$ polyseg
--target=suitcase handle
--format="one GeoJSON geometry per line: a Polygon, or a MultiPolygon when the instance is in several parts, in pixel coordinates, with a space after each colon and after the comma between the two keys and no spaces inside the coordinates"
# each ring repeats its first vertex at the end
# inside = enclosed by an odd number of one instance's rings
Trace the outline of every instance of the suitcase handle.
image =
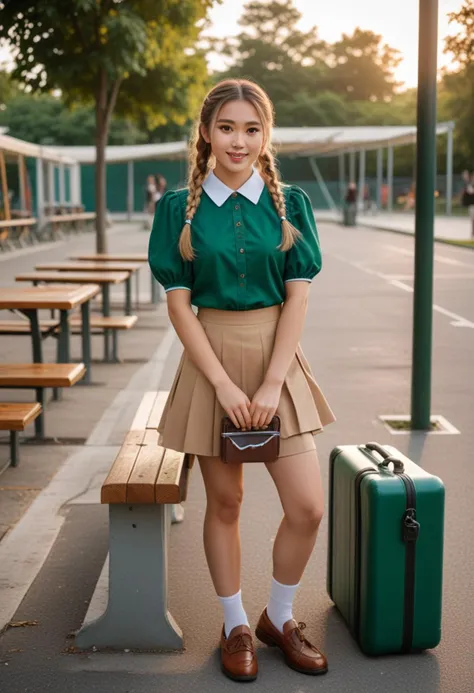
{"type": "Polygon", "coordinates": [[[374,451],[384,458],[382,462],[377,462],[378,467],[387,467],[391,462],[394,466],[394,473],[402,473],[404,470],[404,465],[402,461],[394,457],[386,450],[382,446],[377,443],[373,442],[369,442],[364,446],[369,450],[374,451]]]}

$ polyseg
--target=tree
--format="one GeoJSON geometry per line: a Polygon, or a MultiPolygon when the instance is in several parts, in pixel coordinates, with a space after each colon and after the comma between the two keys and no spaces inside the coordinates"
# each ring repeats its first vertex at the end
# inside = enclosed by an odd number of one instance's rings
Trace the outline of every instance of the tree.
{"type": "Polygon", "coordinates": [[[4,7],[0,15],[0,40],[10,44],[15,65],[12,75],[35,91],[61,90],[67,105],[93,105],[95,112],[97,245],[97,252],[106,252],[105,215],[106,168],[105,152],[112,115],[116,107],[119,114],[134,117],[139,111],[155,126],[165,123],[168,119],[185,120],[205,88],[207,73],[204,57],[194,47],[212,0],[54,0],[38,0],[34,4],[28,0],[16,0],[4,7]]]}
{"type": "Polygon", "coordinates": [[[345,95],[352,100],[364,101],[368,100],[375,101],[391,98],[397,85],[393,73],[401,59],[399,51],[381,43],[382,37],[370,31],[364,31],[357,27],[351,36],[343,34],[341,39],[330,47],[330,63],[332,67],[328,76],[331,87],[334,91],[345,95]]]}
{"type": "Polygon", "coordinates": [[[253,0],[246,4],[239,24],[245,29],[234,38],[221,40],[211,39],[210,46],[230,61],[230,66],[223,72],[216,72],[213,76],[215,80],[225,77],[247,77],[256,81],[267,91],[275,106],[278,125],[312,126],[327,125],[351,125],[365,110],[359,107],[359,102],[382,102],[393,97],[397,85],[393,73],[400,60],[398,52],[382,43],[381,36],[357,28],[351,36],[343,35],[341,40],[331,45],[319,38],[317,27],[309,27],[303,31],[298,27],[302,16],[291,0],[253,0]]]}
{"type": "Polygon", "coordinates": [[[449,13],[449,21],[458,25],[459,29],[455,34],[445,39],[445,53],[451,53],[459,68],[451,72],[445,72],[440,90],[440,99],[444,113],[456,121],[455,136],[457,163],[471,170],[474,166],[474,134],[472,126],[474,122],[474,0],[465,0],[459,12],[449,13]]]}
{"type": "Polygon", "coordinates": [[[326,53],[326,44],[319,39],[316,26],[304,31],[298,30],[297,25],[302,16],[291,0],[271,0],[267,2],[253,0],[244,6],[244,12],[238,24],[246,29],[234,38],[219,40],[211,39],[211,47],[230,60],[231,66],[224,72],[219,72],[214,75],[216,80],[225,77],[246,77],[257,81],[267,92],[275,104],[287,101],[289,94],[305,91],[311,94],[316,84],[321,83],[321,73],[327,69],[324,60],[326,53]]]}
{"type": "MultiPolygon", "coordinates": [[[[83,106],[72,109],[68,109],[60,98],[47,94],[32,95],[23,92],[17,96],[6,101],[4,109],[0,113],[0,125],[8,127],[8,134],[17,138],[44,145],[63,145],[70,146],[89,145],[94,141],[95,131],[95,116],[94,109],[89,106],[83,106]]],[[[145,142],[147,138],[145,133],[140,132],[134,124],[116,117],[112,117],[109,132],[109,144],[132,144],[145,142]]]]}

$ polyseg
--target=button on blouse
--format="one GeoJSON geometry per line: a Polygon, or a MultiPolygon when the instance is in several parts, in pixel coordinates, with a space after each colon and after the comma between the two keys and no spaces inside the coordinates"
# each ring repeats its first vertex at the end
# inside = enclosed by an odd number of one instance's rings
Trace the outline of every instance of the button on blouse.
{"type": "Polygon", "coordinates": [[[184,222],[188,190],[168,191],[158,202],[149,243],[149,263],[154,276],[163,286],[166,292],[181,288],[191,291],[191,303],[196,306],[227,310],[250,310],[281,304],[285,299],[285,281],[311,281],[320,270],[322,264],[319,240],[311,203],[306,193],[296,185],[282,187],[286,201],[287,218],[302,234],[291,249],[285,253],[278,249],[281,239],[281,224],[268,189],[264,185],[256,203],[237,190],[218,204],[203,190],[200,203],[191,225],[191,238],[196,258],[191,262],[183,260],[178,249],[179,238],[184,222]]]}

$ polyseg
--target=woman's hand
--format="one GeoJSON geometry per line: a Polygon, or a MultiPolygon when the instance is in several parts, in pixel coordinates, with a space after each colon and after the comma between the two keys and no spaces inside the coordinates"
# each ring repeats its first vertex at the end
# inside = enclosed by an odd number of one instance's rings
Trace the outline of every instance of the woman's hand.
{"type": "Polygon", "coordinates": [[[257,428],[267,427],[270,423],[276,411],[279,404],[282,388],[282,384],[270,383],[264,381],[253,397],[250,407],[250,414],[252,423],[252,427],[257,428]]]}
{"type": "Polygon", "coordinates": [[[244,430],[251,429],[251,417],[249,411],[250,401],[246,394],[230,380],[215,386],[216,395],[222,407],[230,418],[235,426],[244,430]]]}

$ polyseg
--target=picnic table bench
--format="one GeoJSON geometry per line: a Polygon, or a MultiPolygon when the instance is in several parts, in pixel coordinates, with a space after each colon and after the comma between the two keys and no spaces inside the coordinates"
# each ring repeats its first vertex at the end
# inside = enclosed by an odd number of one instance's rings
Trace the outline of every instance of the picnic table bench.
{"type": "Polygon", "coordinates": [[[25,244],[25,238],[29,237],[29,233],[33,227],[37,224],[37,218],[22,218],[20,219],[16,219],[0,220],[0,249],[5,246],[12,247],[13,245],[10,239],[10,229],[14,229],[18,231],[14,239],[23,247],[25,244]]]}
{"type": "MultiPolygon", "coordinates": [[[[173,504],[179,504],[186,499],[189,473],[194,460],[192,456],[158,446],[157,427],[168,393],[162,391],[145,393],[132,425],[101,489],[101,503],[109,505],[108,605],[104,614],[95,620],[86,620],[76,635],[76,645],[80,648],[124,648],[160,650],[181,649],[183,645],[182,632],[168,610],[168,598],[167,555],[173,504]]],[[[102,575],[98,584],[103,582],[102,575]]]]}
{"type": "MultiPolygon", "coordinates": [[[[136,276],[136,304],[137,310],[139,305],[139,271],[142,267],[142,262],[116,262],[88,261],[64,261],[59,262],[42,263],[35,266],[36,271],[42,271],[46,270],[53,271],[65,271],[72,272],[76,271],[80,272],[84,271],[89,272],[108,272],[113,271],[117,272],[124,271],[130,272],[136,276]]],[[[125,305],[125,311],[126,315],[131,315],[131,305],[125,305]]],[[[129,299],[131,300],[131,293],[129,299]]]]}
{"type": "Polygon", "coordinates": [[[33,363],[43,363],[42,340],[58,329],[57,325],[59,322],[58,343],[58,362],[65,363],[70,362],[70,331],[69,322],[71,313],[76,309],[81,308],[82,342],[82,360],[86,368],[84,382],[88,385],[91,381],[91,346],[90,323],[90,301],[100,291],[100,287],[94,283],[78,286],[53,286],[31,287],[24,286],[0,287],[0,308],[12,312],[19,312],[27,318],[28,322],[16,321],[12,327],[13,321],[0,322],[0,334],[30,334],[32,341],[33,363]],[[60,310],[59,320],[40,320],[38,314],[41,309],[52,310],[60,310]]]}
{"type": "Polygon", "coordinates": [[[86,371],[84,363],[74,364],[65,363],[53,364],[34,364],[0,363],[0,388],[15,389],[36,389],[36,402],[42,406],[35,419],[35,433],[37,438],[44,438],[44,392],[46,388],[59,388],[70,387],[77,383],[84,375],[86,371]]]}
{"type": "Polygon", "coordinates": [[[66,213],[52,214],[45,218],[45,224],[50,227],[49,234],[52,240],[57,237],[61,237],[63,229],[66,230],[78,231],[89,222],[95,221],[96,217],[96,212],[64,212],[66,213]]]}
{"type": "MultiPolygon", "coordinates": [[[[71,256],[71,260],[92,261],[105,262],[109,263],[126,261],[127,262],[139,262],[148,265],[148,253],[128,253],[113,254],[97,253],[95,254],[83,254],[75,256],[71,256]]],[[[159,301],[159,284],[150,270],[151,284],[151,303],[156,305],[159,301]]]]}
{"type": "MultiPolygon", "coordinates": [[[[131,316],[131,285],[130,283],[132,274],[130,271],[114,272],[108,271],[104,272],[84,271],[38,271],[17,275],[16,281],[25,281],[32,282],[35,286],[39,283],[67,283],[79,284],[94,283],[100,285],[102,293],[102,314],[105,318],[110,317],[110,285],[124,283],[126,284],[125,316],[131,316]]],[[[110,350],[109,339],[112,329],[129,329],[126,322],[118,320],[116,328],[113,328],[112,321],[110,321],[108,326],[103,329],[104,339],[104,362],[113,362],[110,356],[110,350]]]]}
{"type": "Polygon", "coordinates": [[[10,402],[6,403],[0,403],[0,430],[6,431],[10,431],[10,465],[16,467],[19,462],[19,444],[18,435],[19,431],[25,430],[26,426],[37,418],[41,413],[42,409],[40,403],[19,403],[10,402]]]}

